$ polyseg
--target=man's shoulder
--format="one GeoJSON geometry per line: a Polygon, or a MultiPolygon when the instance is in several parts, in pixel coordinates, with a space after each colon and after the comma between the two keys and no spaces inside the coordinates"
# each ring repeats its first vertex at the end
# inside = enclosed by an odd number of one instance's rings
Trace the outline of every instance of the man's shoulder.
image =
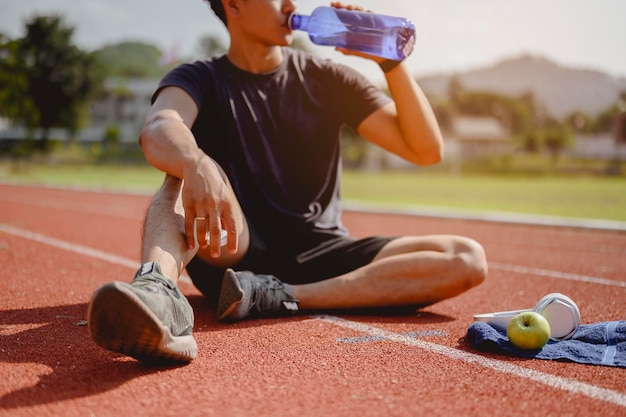
{"type": "Polygon", "coordinates": [[[171,70],[162,78],[156,91],[153,96],[153,102],[158,94],[163,88],[173,86],[178,87],[186,91],[194,100],[200,108],[202,99],[207,92],[217,82],[213,81],[217,78],[216,72],[222,58],[221,56],[204,60],[181,64],[171,70]]]}
{"type": "Polygon", "coordinates": [[[213,80],[220,78],[220,69],[224,64],[225,55],[188,63],[182,63],[167,73],[161,81],[162,86],[166,84],[192,86],[195,88],[203,88],[211,84],[213,80]]]}
{"type": "Polygon", "coordinates": [[[223,61],[225,60],[225,55],[214,57],[187,63],[183,63],[177,66],[172,72],[187,73],[205,74],[213,72],[223,65],[223,61]]]}

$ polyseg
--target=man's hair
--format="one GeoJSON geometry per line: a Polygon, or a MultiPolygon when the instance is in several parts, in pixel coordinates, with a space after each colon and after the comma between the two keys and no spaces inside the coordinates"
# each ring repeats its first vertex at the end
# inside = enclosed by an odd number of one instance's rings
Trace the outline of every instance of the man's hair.
{"type": "Polygon", "coordinates": [[[226,16],[224,8],[221,0],[205,0],[205,1],[209,2],[212,9],[218,18],[226,25],[226,16]]]}

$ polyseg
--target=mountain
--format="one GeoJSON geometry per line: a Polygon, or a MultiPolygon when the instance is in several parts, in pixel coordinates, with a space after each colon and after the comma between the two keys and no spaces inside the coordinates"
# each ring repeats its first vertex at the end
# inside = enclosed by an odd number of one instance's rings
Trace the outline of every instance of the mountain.
{"type": "Polygon", "coordinates": [[[581,111],[593,117],[618,102],[620,92],[626,92],[626,77],[617,78],[595,70],[571,68],[563,66],[543,57],[532,55],[524,55],[506,59],[491,66],[456,74],[439,74],[418,78],[418,82],[427,94],[440,97],[446,96],[450,79],[456,75],[465,89],[472,91],[486,91],[509,96],[519,96],[531,90],[539,102],[545,105],[552,116],[561,119],[576,111],[581,111]]]}

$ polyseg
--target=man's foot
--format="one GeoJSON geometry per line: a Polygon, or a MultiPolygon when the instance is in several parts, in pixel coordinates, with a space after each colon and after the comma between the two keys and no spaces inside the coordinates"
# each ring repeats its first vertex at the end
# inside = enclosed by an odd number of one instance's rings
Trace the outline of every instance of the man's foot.
{"type": "Polygon", "coordinates": [[[259,275],[246,271],[234,271],[228,268],[224,275],[218,305],[217,318],[221,321],[237,321],[249,317],[278,316],[296,313],[298,309],[298,302],[288,284],[283,283],[275,277],[270,275],[259,275]]]}
{"type": "Polygon", "coordinates": [[[193,310],[186,298],[171,280],[163,276],[157,263],[145,263],[136,274],[131,284],[119,282],[114,282],[103,285],[94,292],[88,310],[88,326],[92,339],[103,348],[128,355],[144,362],[152,363],[175,362],[188,362],[197,356],[197,344],[192,335],[194,320],[193,310]]]}

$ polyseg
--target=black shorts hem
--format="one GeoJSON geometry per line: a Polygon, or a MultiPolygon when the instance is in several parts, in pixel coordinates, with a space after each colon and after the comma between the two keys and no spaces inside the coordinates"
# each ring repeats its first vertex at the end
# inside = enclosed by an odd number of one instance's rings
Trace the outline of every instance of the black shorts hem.
{"type": "MultiPolygon", "coordinates": [[[[294,256],[285,256],[283,252],[261,249],[251,246],[247,254],[239,264],[232,268],[236,270],[246,270],[259,274],[269,274],[275,276],[285,283],[297,285],[317,282],[336,277],[369,264],[386,244],[395,238],[377,236],[360,239],[340,236],[327,240],[313,248],[294,256]]],[[[196,257],[187,265],[187,270],[195,286],[212,302],[216,302],[219,295],[224,269],[211,266],[196,257]]]]}

